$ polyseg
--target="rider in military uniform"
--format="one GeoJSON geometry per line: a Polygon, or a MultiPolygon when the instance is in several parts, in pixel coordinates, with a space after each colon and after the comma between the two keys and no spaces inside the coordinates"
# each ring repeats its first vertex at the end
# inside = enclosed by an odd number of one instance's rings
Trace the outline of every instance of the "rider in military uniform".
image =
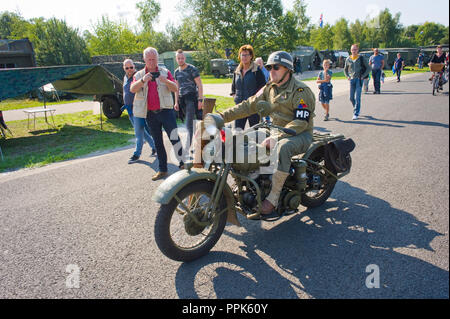
{"type": "Polygon", "coordinates": [[[257,103],[264,100],[270,103],[270,116],[274,124],[280,126],[294,130],[297,134],[294,136],[281,132],[264,140],[262,144],[269,148],[276,147],[278,158],[278,167],[272,178],[272,187],[270,193],[262,204],[262,213],[265,218],[270,217],[275,214],[274,209],[278,204],[278,200],[285,181],[289,174],[292,156],[306,152],[312,142],[313,136],[313,123],[315,104],[315,97],[310,88],[293,76],[294,69],[292,56],[288,53],[283,51],[276,51],[269,56],[266,67],[270,72],[270,81],[255,95],[232,108],[224,111],[222,115],[226,123],[257,113],[257,103]]]}

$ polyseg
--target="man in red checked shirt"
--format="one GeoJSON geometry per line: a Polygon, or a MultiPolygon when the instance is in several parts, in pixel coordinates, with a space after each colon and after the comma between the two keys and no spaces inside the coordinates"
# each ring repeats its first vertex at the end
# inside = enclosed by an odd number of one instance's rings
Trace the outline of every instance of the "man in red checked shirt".
{"type": "Polygon", "coordinates": [[[184,164],[182,160],[182,149],[180,140],[177,131],[177,127],[175,113],[173,109],[174,103],[172,93],[177,92],[178,88],[170,71],[164,68],[158,68],[158,53],[156,49],[150,47],[144,50],[143,57],[146,67],[135,74],[133,82],[131,85],[130,92],[135,93],[134,104],[134,114],[140,117],[146,117],[147,122],[154,140],[157,151],[157,155],[159,163],[159,170],[152,178],[152,180],[157,180],[167,176],[168,172],[167,163],[167,154],[163,143],[162,128],[165,130],[173,146],[177,145],[178,149],[178,159],[180,162],[179,168],[183,168],[184,164]]]}

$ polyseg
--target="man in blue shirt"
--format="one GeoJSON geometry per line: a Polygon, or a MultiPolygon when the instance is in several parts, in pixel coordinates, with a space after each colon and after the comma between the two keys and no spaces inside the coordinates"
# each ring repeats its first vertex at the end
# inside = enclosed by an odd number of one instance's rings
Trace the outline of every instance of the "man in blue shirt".
{"type": "Polygon", "coordinates": [[[133,155],[130,159],[128,163],[130,164],[134,163],[138,161],[141,154],[144,142],[144,138],[148,143],[152,150],[152,156],[156,154],[155,145],[148,126],[144,118],[135,117],[133,113],[133,106],[134,98],[135,94],[130,91],[130,87],[133,81],[133,77],[136,72],[134,62],[130,59],[126,59],[123,63],[123,67],[125,74],[123,81],[123,94],[124,106],[121,108],[122,110],[126,109],[128,113],[130,121],[135,130],[136,142],[136,147],[135,151],[133,155]]]}
{"type": "Polygon", "coordinates": [[[417,59],[418,64],[418,68],[421,69],[423,68],[424,57],[423,53],[419,53],[419,55],[417,59]]]}
{"type": "Polygon", "coordinates": [[[403,58],[402,58],[400,53],[397,53],[397,58],[394,63],[394,68],[397,74],[397,82],[400,82],[401,71],[402,71],[404,66],[404,62],[403,58]]]}
{"type": "Polygon", "coordinates": [[[381,74],[384,67],[385,62],[384,60],[384,56],[380,54],[378,48],[373,49],[374,54],[369,58],[369,64],[372,68],[372,75],[374,86],[374,94],[380,94],[380,86],[381,74]]]}

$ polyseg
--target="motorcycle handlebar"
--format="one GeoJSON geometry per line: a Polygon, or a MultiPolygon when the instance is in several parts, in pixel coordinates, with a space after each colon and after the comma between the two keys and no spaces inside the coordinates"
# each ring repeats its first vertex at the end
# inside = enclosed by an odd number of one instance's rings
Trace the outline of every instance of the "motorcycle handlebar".
{"type": "Polygon", "coordinates": [[[297,134],[295,130],[284,128],[283,131],[284,133],[294,136],[297,134]]]}

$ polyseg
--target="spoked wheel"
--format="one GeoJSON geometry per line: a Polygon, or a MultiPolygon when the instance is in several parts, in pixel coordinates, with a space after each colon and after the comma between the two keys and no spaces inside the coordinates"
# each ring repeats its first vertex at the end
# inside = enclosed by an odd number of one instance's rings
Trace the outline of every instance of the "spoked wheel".
{"type": "Polygon", "coordinates": [[[204,181],[191,183],[177,194],[178,198],[174,198],[166,205],[161,205],[156,218],[155,225],[155,237],[157,245],[164,255],[171,259],[178,261],[191,261],[206,255],[219,239],[224,229],[227,217],[226,210],[226,202],[223,196],[220,200],[219,204],[215,211],[211,211],[212,201],[211,194],[215,183],[204,181]]]}
{"type": "MultiPolygon", "coordinates": [[[[306,190],[302,195],[302,205],[311,208],[317,207],[321,205],[328,199],[332,192],[337,181],[335,178],[325,171],[321,166],[325,166],[325,157],[323,147],[314,152],[309,159],[321,165],[319,166],[309,163],[307,167],[308,185],[306,190]]],[[[326,168],[335,174],[335,170],[329,167],[326,168]]]]}
{"type": "Polygon", "coordinates": [[[437,75],[435,75],[433,79],[432,85],[433,87],[433,92],[432,94],[434,95],[439,92],[439,80],[437,75]]]}

